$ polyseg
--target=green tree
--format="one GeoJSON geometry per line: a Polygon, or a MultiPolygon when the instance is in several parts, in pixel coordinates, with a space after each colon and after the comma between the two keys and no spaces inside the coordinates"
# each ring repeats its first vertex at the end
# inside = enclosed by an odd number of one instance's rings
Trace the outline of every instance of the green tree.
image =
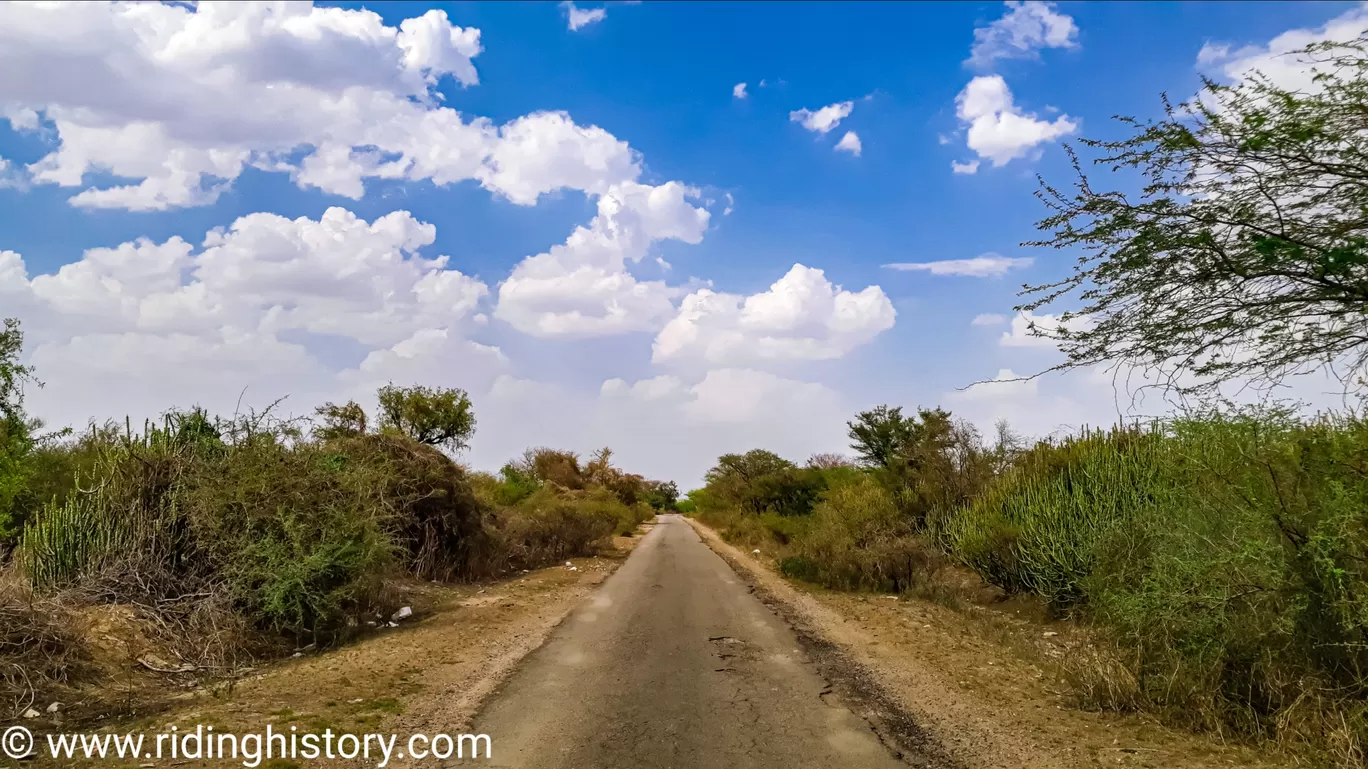
{"type": "Polygon", "coordinates": [[[672,481],[665,482],[653,481],[646,484],[646,501],[653,509],[674,512],[676,507],[679,497],[678,485],[672,481]]]}
{"type": "Polygon", "coordinates": [[[1368,37],[1351,42],[1315,44],[1293,55],[1315,69],[1309,88],[1292,91],[1257,73],[1231,85],[1206,80],[1199,96],[1176,107],[1165,98],[1162,120],[1119,119],[1133,134],[1117,141],[1082,140],[1111,179],[1117,171],[1137,171],[1144,183],[1138,194],[1093,188],[1071,148],[1078,183],[1069,195],[1042,181],[1038,195],[1052,212],[1037,225],[1049,238],[1028,244],[1082,252],[1071,276],[1054,283],[1026,287],[1020,310],[1035,310],[1066,297],[1082,304],[1053,327],[1034,327],[1034,334],[1056,340],[1067,357],[1056,369],[1105,364],[1131,366],[1168,375],[1167,383],[1186,391],[1208,390],[1231,379],[1271,385],[1291,375],[1331,365],[1358,372],[1368,358],[1368,127],[1368,37]]]}
{"type": "Polygon", "coordinates": [[[429,388],[421,386],[402,388],[390,384],[378,390],[381,429],[397,430],[421,443],[441,447],[454,452],[466,448],[475,428],[475,420],[470,399],[465,391],[457,388],[429,388]]]}
{"type": "Polygon", "coordinates": [[[902,407],[892,407],[881,405],[869,411],[860,412],[853,421],[847,423],[852,447],[860,463],[866,466],[887,468],[893,466],[913,441],[916,427],[915,419],[902,416],[902,407]]]}
{"type": "Polygon", "coordinates": [[[366,433],[368,418],[363,408],[353,400],[341,405],[329,402],[315,409],[318,424],[315,428],[315,435],[322,440],[331,440],[339,438],[359,436],[366,433]]]}
{"type": "Polygon", "coordinates": [[[19,360],[23,346],[23,336],[18,319],[5,319],[0,336],[0,554],[12,544],[23,522],[18,502],[24,494],[31,471],[30,460],[34,448],[33,431],[36,425],[26,415],[23,409],[23,385],[34,381],[32,368],[21,364],[19,360]]]}

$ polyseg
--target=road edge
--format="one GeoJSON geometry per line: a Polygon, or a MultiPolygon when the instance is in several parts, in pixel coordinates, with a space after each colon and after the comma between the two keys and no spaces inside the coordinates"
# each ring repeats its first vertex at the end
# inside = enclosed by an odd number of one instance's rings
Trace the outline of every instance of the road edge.
{"type": "Polygon", "coordinates": [[[689,516],[681,516],[709,548],[725,562],[748,586],[753,594],[793,630],[802,647],[832,691],[850,710],[863,718],[882,743],[900,760],[909,765],[929,769],[963,769],[963,764],[952,758],[939,739],[900,704],[895,696],[881,685],[874,671],[858,662],[851,650],[823,635],[809,617],[815,612],[829,611],[795,589],[772,571],[723,540],[716,531],[689,516]]]}

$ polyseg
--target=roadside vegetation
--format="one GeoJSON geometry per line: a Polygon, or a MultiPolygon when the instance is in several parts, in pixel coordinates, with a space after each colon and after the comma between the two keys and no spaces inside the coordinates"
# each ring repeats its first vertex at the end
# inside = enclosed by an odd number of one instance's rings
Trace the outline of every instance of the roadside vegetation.
{"type": "Polygon", "coordinates": [[[388,624],[408,582],[482,580],[594,553],[614,535],[625,535],[676,500],[673,484],[652,482],[612,466],[607,448],[586,462],[567,450],[532,449],[494,475],[470,472],[451,457],[468,443],[476,427],[471,401],[460,389],[381,387],[375,418],[356,403],[322,405],[312,419],[280,419],[270,410],[224,419],[197,409],[169,412],[158,422],[93,425],[81,433],[49,432],[25,413],[21,395],[35,373],[18,364],[23,339],[17,321],[7,321],[0,337],[0,715],[14,718],[106,673],[95,663],[89,626],[113,606],[162,652],[142,665],[154,672],[223,676],[303,647],[333,645],[388,624]]]}
{"type": "Polygon", "coordinates": [[[1154,713],[1166,722],[1231,738],[1276,742],[1321,763],[1362,767],[1368,750],[1368,419],[1356,409],[1313,415],[1267,398],[1261,407],[1237,407],[1219,398],[1223,386],[1276,386],[1297,373],[1343,370],[1348,403],[1361,398],[1368,341],[1367,162],[1368,41],[1315,45],[1293,55],[1318,68],[1306,91],[1289,91],[1258,75],[1233,86],[1206,82],[1202,98],[1167,109],[1157,122],[1122,120],[1133,136],[1116,142],[1082,141],[1109,175],[1135,174],[1137,192],[1098,190],[1075,155],[1078,182],[1070,193],[1042,183],[1047,239],[1029,245],[1068,249],[1077,260],[1074,275],[1057,283],[1026,288],[1022,312],[1073,301],[1056,326],[1032,331],[1058,343],[1065,359],[1056,369],[1107,366],[1146,372],[1199,405],[1178,416],[1036,442],[1021,441],[1003,423],[989,439],[943,410],[878,406],[848,423],[854,458],[813,457],[803,467],[761,449],[724,457],[681,505],[737,543],[766,547],[784,574],[831,588],[941,595],[969,571],[1004,597],[1031,596],[1052,616],[1080,622],[1093,642],[1063,670],[1083,707],[1154,713]]]}

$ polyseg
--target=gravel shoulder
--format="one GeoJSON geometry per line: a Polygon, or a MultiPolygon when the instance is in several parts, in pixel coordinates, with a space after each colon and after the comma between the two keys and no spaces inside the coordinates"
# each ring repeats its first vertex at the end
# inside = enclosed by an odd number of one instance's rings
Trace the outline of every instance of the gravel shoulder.
{"type": "Polygon", "coordinates": [[[1171,729],[1140,717],[1086,712],[1070,708],[1062,684],[1027,650],[1042,634],[1040,626],[979,612],[957,611],[925,600],[842,593],[791,582],[778,574],[764,558],[731,546],[704,524],[688,519],[703,540],[755,589],[756,595],[785,619],[810,646],[810,654],[829,656],[859,698],[885,713],[892,724],[906,724],[905,740],[918,741],[950,756],[965,769],[1020,767],[1055,769],[1107,766],[1201,769],[1220,767],[1275,767],[1289,765],[1276,756],[1171,729]]]}

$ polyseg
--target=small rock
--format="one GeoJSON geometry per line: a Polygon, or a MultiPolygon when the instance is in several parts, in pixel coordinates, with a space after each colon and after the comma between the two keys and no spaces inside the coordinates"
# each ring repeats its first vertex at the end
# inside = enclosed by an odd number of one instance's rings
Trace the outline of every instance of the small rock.
{"type": "Polygon", "coordinates": [[[355,704],[363,702],[365,700],[362,698],[357,698],[355,699],[349,700],[349,704],[355,704]]]}
{"type": "Polygon", "coordinates": [[[411,607],[405,606],[394,613],[391,617],[391,623],[397,622],[412,616],[413,612],[411,607]]]}
{"type": "Polygon", "coordinates": [[[303,652],[295,652],[292,656],[292,658],[299,658],[303,656],[303,652]]]}
{"type": "Polygon", "coordinates": [[[574,564],[570,561],[566,561],[565,566],[570,567],[574,564]]]}
{"type": "Polygon", "coordinates": [[[1042,635],[1047,638],[1054,637],[1058,635],[1058,633],[1054,631],[1045,631],[1042,635]]]}
{"type": "Polygon", "coordinates": [[[761,550],[759,549],[755,549],[751,552],[753,552],[753,554],[760,554],[761,552],[761,550]]]}
{"type": "Polygon", "coordinates": [[[395,628],[399,626],[398,623],[394,622],[390,621],[392,622],[387,623],[387,626],[391,628],[395,628]]]}
{"type": "Polygon", "coordinates": [[[61,703],[57,702],[53,702],[45,709],[49,713],[57,713],[61,707],[61,703]]]}
{"type": "Polygon", "coordinates": [[[23,717],[27,719],[31,719],[39,717],[41,714],[36,710],[29,708],[23,713],[23,717]]]}
{"type": "Polygon", "coordinates": [[[898,596],[894,595],[890,595],[886,597],[892,600],[898,600],[898,596]]]}
{"type": "Polygon", "coordinates": [[[577,571],[577,567],[572,566],[567,570],[573,572],[577,571]]]}

